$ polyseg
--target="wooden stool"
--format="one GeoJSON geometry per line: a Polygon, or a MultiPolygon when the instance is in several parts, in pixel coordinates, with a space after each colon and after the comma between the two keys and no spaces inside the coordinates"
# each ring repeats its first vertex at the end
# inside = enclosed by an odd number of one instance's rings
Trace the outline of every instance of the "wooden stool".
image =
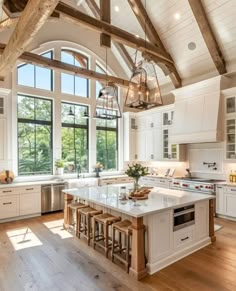
{"type": "MultiPolygon", "coordinates": [[[[67,208],[68,210],[67,212],[69,217],[68,217],[69,219],[67,220],[72,222],[72,223],[73,226],[76,223],[73,223],[74,219],[73,221],[73,214],[74,212],[77,213],[77,210],[83,208],[87,207],[89,206],[79,202],[73,202],[69,204],[68,204],[67,208]]],[[[76,218],[76,222],[77,224],[77,220],[76,218]]]]}
{"type": "Polygon", "coordinates": [[[126,267],[127,274],[129,272],[130,262],[130,239],[132,235],[131,222],[132,221],[127,220],[123,220],[112,225],[112,262],[113,262],[115,258],[122,262],[126,267]],[[119,237],[118,244],[114,243],[116,242],[116,231],[118,231],[119,237]],[[122,246],[122,233],[124,236],[125,246],[122,246]],[[123,252],[125,252],[125,258],[121,257],[123,252]]]}
{"type": "Polygon", "coordinates": [[[76,218],[77,222],[76,235],[79,239],[81,234],[87,239],[88,246],[90,243],[90,241],[92,237],[91,224],[91,218],[95,215],[101,214],[102,212],[102,211],[94,209],[95,208],[89,207],[87,206],[86,208],[82,208],[77,210],[77,214],[76,218]]]}
{"type": "Polygon", "coordinates": [[[120,221],[121,219],[120,217],[116,217],[110,214],[106,213],[105,213],[103,214],[102,214],[94,216],[93,227],[93,238],[94,248],[95,250],[95,246],[98,245],[104,249],[106,257],[108,257],[108,251],[111,246],[111,243],[109,246],[109,226],[110,226],[114,223],[120,221]],[[103,232],[101,234],[99,228],[99,223],[102,227],[103,232]],[[103,245],[101,241],[105,242],[104,243],[104,245],[103,245]],[[96,236],[96,229],[98,233],[96,236]]]}

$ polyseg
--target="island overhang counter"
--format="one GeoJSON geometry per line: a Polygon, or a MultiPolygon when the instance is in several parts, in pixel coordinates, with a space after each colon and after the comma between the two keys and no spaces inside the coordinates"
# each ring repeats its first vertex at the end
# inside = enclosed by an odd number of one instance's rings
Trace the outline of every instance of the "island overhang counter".
{"type": "MultiPolygon", "coordinates": [[[[65,192],[64,226],[67,230],[72,221],[72,217],[71,212],[68,212],[68,206],[75,197],[85,201],[91,206],[97,209],[119,216],[123,219],[130,219],[132,222],[132,251],[130,272],[135,278],[140,279],[148,273],[151,274],[161,269],[187,255],[209,244],[215,240],[214,227],[214,196],[192,192],[160,188],[154,187],[149,194],[148,200],[141,200],[135,203],[131,200],[123,201],[119,199],[122,185],[104,185],[106,186],[87,187],[72,189],[66,189],[62,192],[65,192]],[[183,222],[184,227],[177,230],[174,229],[175,219],[175,211],[182,208],[187,210],[187,214],[189,206],[193,208],[192,219],[192,223],[188,224],[183,222]]],[[[132,188],[132,185],[126,185],[127,189],[132,188]]]]}

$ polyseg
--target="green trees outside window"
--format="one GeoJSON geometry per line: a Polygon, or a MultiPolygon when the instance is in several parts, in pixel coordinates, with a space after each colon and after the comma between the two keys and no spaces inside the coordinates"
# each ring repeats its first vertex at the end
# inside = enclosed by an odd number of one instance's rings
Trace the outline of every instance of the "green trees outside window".
{"type": "Polygon", "coordinates": [[[117,168],[118,150],[118,129],[117,120],[107,120],[97,119],[96,121],[97,125],[96,138],[97,158],[97,162],[99,162],[104,166],[103,170],[116,170],[117,168]]]}
{"type": "Polygon", "coordinates": [[[18,175],[52,174],[52,101],[47,99],[22,95],[18,95],[18,175]]]}
{"type": "Polygon", "coordinates": [[[84,113],[89,111],[87,106],[85,106],[67,103],[62,103],[61,108],[62,130],[62,158],[65,163],[65,173],[72,173],[77,171],[79,166],[83,172],[88,172],[88,119],[84,117],[84,113]],[[67,115],[70,111],[71,115],[67,115]]]}

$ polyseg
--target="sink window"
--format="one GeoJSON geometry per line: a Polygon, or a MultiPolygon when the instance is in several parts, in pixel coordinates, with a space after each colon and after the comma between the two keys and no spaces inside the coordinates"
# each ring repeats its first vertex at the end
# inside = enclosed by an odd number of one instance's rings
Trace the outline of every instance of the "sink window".
{"type": "Polygon", "coordinates": [[[18,175],[52,174],[52,101],[47,99],[23,95],[18,95],[18,175]]]}
{"type": "Polygon", "coordinates": [[[88,106],[80,105],[69,103],[63,102],[61,106],[62,132],[62,158],[65,163],[65,173],[72,173],[76,172],[80,168],[84,172],[88,172],[88,110],[88,106]]]}

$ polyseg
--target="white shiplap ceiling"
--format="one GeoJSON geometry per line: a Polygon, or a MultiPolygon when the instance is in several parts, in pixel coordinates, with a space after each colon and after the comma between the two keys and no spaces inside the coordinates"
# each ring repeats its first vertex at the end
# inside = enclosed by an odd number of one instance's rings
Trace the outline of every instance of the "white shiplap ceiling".
{"type": "MultiPolygon", "coordinates": [[[[142,0],[143,4],[146,8],[148,14],[166,49],[171,55],[184,84],[186,84],[204,79],[210,77],[218,75],[216,68],[209,53],[187,0],[142,0]],[[188,45],[191,41],[196,44],[196,50],[189,50],[188,45]]],[[[235,19],[236,11],[236,0],[202,0],[207,16],[226,62],[228,72],[236,71],[236,23],[235,19]]],[[[112,24],[121,28],[129,32],[144,38],[144,33],[131,8],[127,0],[111,0],[111,12],[112,24]],[[115,6],[119,6],[119,12],[115,11],[115,6]]],[[[85,0],[64,0],[64,2],[82,11],[89,13],[89,10],[85,0]]],[[[159,80],[161,85],[167,84],[171,83],[169,77],[164,75],[161,70],[157,67],[159,80]]],[[[127,47],[128,51],[133,58],[136,50],[127,47]]],[[[6,18],[5,14],[0,8],[0,21],[6,18]]],[[[96,1],[99,7],[99,0],[96,1]]]]}

